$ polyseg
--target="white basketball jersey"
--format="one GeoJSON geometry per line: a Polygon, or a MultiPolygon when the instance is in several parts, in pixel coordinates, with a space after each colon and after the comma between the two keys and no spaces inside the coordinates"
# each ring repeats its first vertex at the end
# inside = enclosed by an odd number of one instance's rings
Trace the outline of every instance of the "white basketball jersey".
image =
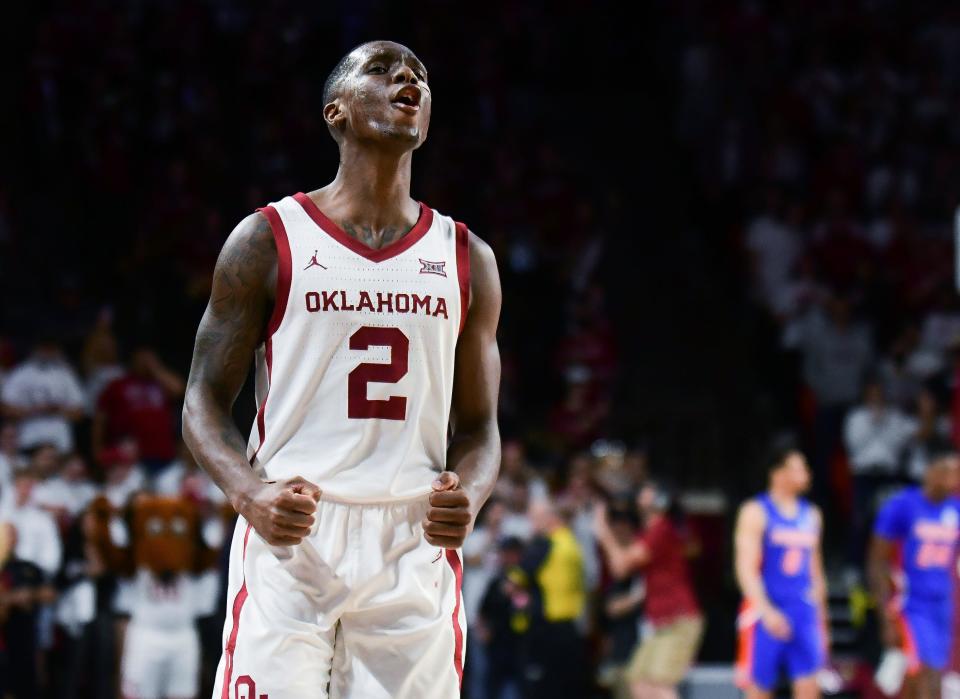
{"type": "Polygon", "coordinates": [[[384,502],[417,497],[430,491],[432,480],[445,466],[456,345],[469,300],[469,267],[467,227],[421,203],[418,222],[404,237],[379,250],[371,249],[345,233],[305,195],[300,193],[260,209],[272,226],[278,252],[277,298],[265,340],[257,352],[257,418],[247,447],[252,466],[270,480],[301,476],[322,488],[326,497],[356,503],[384,502]]]}

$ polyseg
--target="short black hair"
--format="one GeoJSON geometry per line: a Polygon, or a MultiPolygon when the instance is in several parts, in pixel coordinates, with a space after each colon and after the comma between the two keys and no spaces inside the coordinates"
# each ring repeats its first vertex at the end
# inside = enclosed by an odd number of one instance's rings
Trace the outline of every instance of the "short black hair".
{"type": "Polygon", "coordinates": [[[790,455],[801,451],[797,442],[793,434],[785,433],[774,438],[769,444],[764,454],[763,461],[763,468],[769,474],[779,469],[790,455]]]}
{"type": "Polygon", "coordinates": [[[931,443],[927,445],[927,465],[930,466],[946,458],[958,455],[958,449],[949,439],[943,438],[937,438],[931,443]]]}
{"type": "Polygon", "coordinates": [[[356,50],[367,44],[377,43],[373,41],[369,41],[356,45],[343,55],[329,74],[324,83],[322,95],[323,106],[330,103],[338,95],[341,81],[349,72],[353,66],[353,55],[356,50]]]}

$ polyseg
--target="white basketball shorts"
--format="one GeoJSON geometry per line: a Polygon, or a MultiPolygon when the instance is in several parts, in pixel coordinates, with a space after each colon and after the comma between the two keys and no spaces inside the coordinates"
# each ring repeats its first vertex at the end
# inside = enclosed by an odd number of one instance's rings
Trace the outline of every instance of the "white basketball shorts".
{"type": "Polygon", "coordinates": [[[466,639],[465,616],[461,601],[462,559],[458,550],[433,547],[424,540],[422,524],[428,505],[427,496],[404,502],[360,505],[320,499],[312,533],[297,546],[270,546],[240,517],[237,523],[231,548],[226,622],[223,637],[223,649],[213,699],[452,699],[459,697],[466,639]]]}
{"type": "Polygon", "coordinates": [[[194,627],[175,630],[151,628],[131,622],[126,629],[121,662],[121,695],[126,699],[167,699],[196,697],[199,691],[200,669],[200,647],[198,633],[194,627]]]}

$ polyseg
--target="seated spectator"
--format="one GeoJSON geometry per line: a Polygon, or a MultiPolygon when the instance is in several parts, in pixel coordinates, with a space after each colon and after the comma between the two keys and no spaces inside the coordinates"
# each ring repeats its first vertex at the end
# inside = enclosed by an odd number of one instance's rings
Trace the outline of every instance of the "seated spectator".
{"type": "Polygon", "coordinates": [[[76,374],[64,358],[60,344],[51,338],[44,338],[37,342],[30,356],[10,373],[4,383],[0,402],[4,416],[18,424],[19,449],[29,449],[41,444],[53,444],[62,454],[74,448],[72,424],[84,416],[84,395],[76,374]]]}
{"type": "Polygon", "coordinates": [[[604,505],[597,505],[595,520],[596,533],[606,562],[612,574],[618,579],[627,578],[641,570],[645,573],[646,591],[645,614],[653,628],[653,633],[645,639],[631,660],[626,673],[635,699],[650,697],[676,697],[676,685],[682,680],[697,654],[703,633],[703,619],[693,588],[687,560],[691,542],[684,528],[672,513],[674,509],[671,495],[664,487],[650,483],[639,492],[637,504],[644,521],[644,531],[632,543],[624,544],[613,534],[604,505]]]}
{"type": "Polygon", "coordinates": [[[157,475],[176,455],[174,408],[172,402],[183,395],[185,384],[182,377],[165,366],[150,348],[139,346],[131,355],[127,373],[106,386],[98,400],[92,430],[92,442],[95,453],[115,445],[121,437],[131,437],[136,440],[141,462],[150,476],[157,475]]]}
{"type": "Polygon", "coordinates": [[[80,454],[73,452],[59,459],[60,466],[50,477],[38,483],[34,490],[33,501],[35,505],[50,512],[55,516],[62,529],[66,529],[87,507],[99,492],[99,488],[90,480],[86,462],[80,454]]]}
{"type": "Polygon", "coordinates": [[[148,483],[142,467],[139,462],[136,441],[127,437],[115,447],[101,452],[100,461],[105,469],[106,475],[104,487],[104,494],[113,506],[117,510],[122,510],[134,494],[147,488],[148,483]]]}
{"type": "Polygon", "coordinates": [[[52,578],[58,571],[62,555],[60,534],[55,521],[52,515],[34,504],[33,498],[38,479],[35,472],[28,466],[16,472],[14,479],[14,500],[12,509],[5,515],[5,519],[11,523],[16,531],[16,540],[15,555],[18,559],[32,563],[48,578],[52,578]]]}
{"type": "Polygon", "coordinates": [[[844,438],[853,478],[854,499],[853,520],[853,535],[850,540],[849,561],[855,568],[860,568],[878,498],[885,489],[897,484],[899,477],[899,469],[904,449],[916,428],[915,424],[897,408],[888,404],[880,381],[872,380],[864,387],[863,402],[848,413],[844,426],[844,438]]]}

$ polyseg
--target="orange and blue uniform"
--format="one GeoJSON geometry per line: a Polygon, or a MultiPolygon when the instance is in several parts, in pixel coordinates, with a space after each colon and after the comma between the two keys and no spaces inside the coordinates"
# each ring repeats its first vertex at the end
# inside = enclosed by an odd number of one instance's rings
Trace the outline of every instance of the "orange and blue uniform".
{"type": "Polygon", "coordinates": [[[960,501],[951,497],[936,503],[928,499],[920,487],[911,487],[890,498],[878,514],[874,529],[877,535],[898,545],[903,588],[893,602],[900,630],[902,648],[908,659],[908,672],[915,673],[924,665],[937,670],[945,669],[952,644],[953,588],[950,567],[954,559],[960,528],[960,501]]]}
{"type": "Polygon", "coordinates": [[[811,504],[803,498],[799,500],[796,514],[791,518],[782,514],[767,494],[757,498],[765,513],[766,522],[762,546],[761,574],[767,596],[771,602],[790,622],[791,636],[786,641],[773,637],[761,623],[759,611],[745,601],[738,619],[739,641],[737,680],[741,688],[753,684],[764,690],[773,691],[783,670],[793,680],[811,675],[824,665],[826,652],[823,631],[823,620],[813,595],[812,557],[820,539],[820,522],[811,504]]]}

